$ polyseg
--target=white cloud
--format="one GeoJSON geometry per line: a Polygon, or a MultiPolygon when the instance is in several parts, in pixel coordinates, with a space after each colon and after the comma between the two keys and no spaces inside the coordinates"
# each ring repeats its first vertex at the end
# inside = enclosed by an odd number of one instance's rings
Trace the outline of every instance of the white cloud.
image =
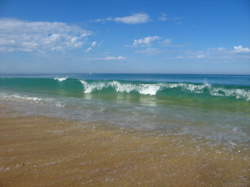
{"type": "Polygon", "coordinates": [[[91,47],[89,47],[84,51],[88,52],[92,51],[97,45],[97,42],[95,41],[93,41],[90,46],[91,47]]]}
{"type": "Polygon", "coordinates": [[[132,45],[128,46],[136,48],[135,52],[140,54],[155,55],[161,53],[163,53],[166,48],[173,47],[180,47],[180,45],[178,45],[172,44],[172,40],[170,39],[165,38],[155,35],[157,36],[148,36],[143,38],[137,39],[133,41],[132,45]]]}
{"type": "Polygon", "coordinates": [[[119,17],[110,17],[102,19],[97,19],[94,21],[99,22],[105,22],[110,21],[122,23],[129,24],[135,24],[146,23],[150,21],[150,18],[148,14],[144,13],[135,13],[137,14],[133,14],[129,16],[119,17]]]}
{"type": "Polygon", "coordinates": [[[105,57],[97,59],[98,60],[111,61],[115,61],[126,60],[126,57],[120,56],[108,56],[106,57],[105,57]]]}
{"type": "Polygon", "coordinates": [[[233,52],[238,53],[250,53],[250,48],[244,47],[241,45],[237,46],[234,46],[233,48],[233,52]]]}
{"type": "Polygon", "coordinates": [[[151,44],[151,43],[160,39],[160,37],[158,36],[147,36],[149,37],[140,38],[142,39],[137,39],[133,41],[133,45],[134,47],[139,46],[147,46],[151,44]]]}
{"type": "Polygon", "coordinates": [[[114,18],[114,21],[128,24],[132,24],[145,23],[149,21],[150,20],[148,15],[144,13],[136,13],[138,14],[134,14],[130,16],[120,17],[114,18]]]}
{"type": "Polygon", "coordinates": [[[78,48],[82,47],[84,43],[84,40],[92,33],[89,31],[81,28],[81,27],[60,22],[35,22],[25,21],[13,19],[0,19],[0,52],[12,52],[16,51],[29,52],[54,51],[59,51],[61,50],[78,48]]]}

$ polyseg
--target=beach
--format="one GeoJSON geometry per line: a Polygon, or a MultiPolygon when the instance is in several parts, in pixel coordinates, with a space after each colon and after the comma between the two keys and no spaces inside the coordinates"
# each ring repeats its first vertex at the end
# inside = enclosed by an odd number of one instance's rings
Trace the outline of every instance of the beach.
{"type": "Polygon", "coordinates": [[[250,0],[195,1],[135,0],[47,1],[0,0],[0,187],[191,187],[250,187],[250,45],[249,30],[250,0]]]}
{"type": "Polygon", "coordinates": [[[231,150],[226,149],[222,146],[212,146],[207,144],[205,140],[195,141],[190,136],[184,135],[179,135],[165,136],[160,134],[122,128],[100,123],[85,123],[77,121],[71,121],[60,118],[55,118],[40,116],[18,116],[14,109],[6,105],[0,105],[0,186],[6,187],[11,186],[115,186],[246,186],[250,185],[250,178],[249,173],[250,169],[249,150],[231,150]]]}

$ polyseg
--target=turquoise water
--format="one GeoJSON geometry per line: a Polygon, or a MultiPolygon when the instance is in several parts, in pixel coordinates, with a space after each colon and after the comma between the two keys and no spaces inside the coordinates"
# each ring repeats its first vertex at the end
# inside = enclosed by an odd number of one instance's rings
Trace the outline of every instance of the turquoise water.
{"type": "Polygon", "coordinates": [[[154,131],[156,130],[166,134],[189,134],[195,137],[202,137],[220,143],[227,144],[232,146],[241,144],[248,145],[250,142],[250,75],[179,75],[149,74],[71,74],[45,75],[0,75],[0,102],[10,104],[27,115],[45,115],[85,121],[99,121],[116,125],[127,128],[131,128],[154,131]]]}

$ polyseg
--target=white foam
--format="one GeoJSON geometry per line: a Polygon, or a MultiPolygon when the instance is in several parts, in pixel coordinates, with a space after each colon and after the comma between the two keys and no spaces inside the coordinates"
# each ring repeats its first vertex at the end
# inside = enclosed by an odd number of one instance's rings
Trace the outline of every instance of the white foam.
{"type": "Polygon", "coordinates": [[[84,93],[90,93],[95,90],[101,90],[106,87],[108,86],[106,84],[101,82],[93,83],[87,83],[86,81],[80,80],[80,81],[84,87],[84,93]]]}
{"type": "Polygon", "coordinates": [[[50,98],[44,98],[29,96],[25,95],[11,94],[8,95],[4,93],[1,93],[0,95],[0,99],[2,99],[8,101],[25,101],[37,104],[43,104],[47,103],[48,105],[48,103],[53,104],[57,107],[60,108],[64,108],[65,106],[65,104],[64,104],[59,101],[55,101],[54,99],[50,98]]]}
{"type": "Polygon", "coordinates": [[[201,93],[203,92],[205,88],[210,88],[211,86],[212,85],[205,83],[207,84],[198,85],[187,83],[166,83],[168,84],[163,84],[163,87],[168,88],[181,88],[185,90],[188,90],[195,93],[201,93]]]}
{"type": "Polygon", "coordinates": [[[111,86],[113,86],[117,92],[123,92],[130,93],[132,91],[136,91],[141,94],[146,95],[156,95],[156,94],[162,86],[155,84],[138,84],[140,85],[133,84],[126,84],[128,83],[122,84],[116,81],[113,81],[111,84],[111,86]]]}
{"type": "Polygon", "coordinates": [[[64,108],[65,106],[65,105],[59,102],[58,102],[54,105],[59,108],[64,108]]]}
{"type": "Polygon", "coordinates": [[[234,97],[237,99],[245,99],[250,102],[250,92],[249,90],[239,89],[230,89],[217,87],[213,87],[209,84],[208,83],[202,84],[180,83],[169,83],[147,84],[138,84],[122,83],[117,81],[101,82],[96,82],[88,83],[87,81],[81,80],[80,81],[84,87],[84,93],[91,93],[94,91],[99,91],[105,88],[111,87],[112,88],[117,92],[124,93],[130,93],[133,91],[137,92],[143,95],[152,95],[152,96],[157,94],[157,92],[165,88],[166,89],[179,88],[183,90],[184,91],[189,91],[192,93],[203,94],[206,88],[207,89],[210,95],[213,96],[221,96],[234,97]]]}
{"type": "Polygon", "coordinates": [[[160,90],[161,86],[159,85],[150,85],[145,84],[141,85],[141,87],[139,91],[140,94],[149,95],[156,95],[159,90],[160,90]]]}
{"type": "Polygon", "coordinates": [[[210,90],[210,94],[214,96],[220,96],[235,97],[237,99],[247,99],[245,100],[250,101],[250,92],[249,90],[239,89],[234,89],[218,88],[213,88],[211,89],[210,90]]]}
{"type": "Polygon", "coordinates": [[[199,85],[182,83],[172,83],[170,84],[166,84],[165,87],[170,88],[175,88],[179,87],[185,90],[188,90],[194,93],[203,93],[205,88],[207,88],[211,96],[219,96],[234,97],[237,99],[245,99],[248,101],[250,101],[250,92],[249,90],[239,89],[235,89],[229,88],[231,89],[218,87],[213,87],[209,84],[206,83],[206,84],[199,85]]]}
{"type": "Polygon", "coordinates": [[[68,77],[55,77],[54,80],[56,80],[60,82],[62,82],[68,79],[68,77]]]}
{"type": "Polygon", "coordinates": [[[113,82],[109,83],[109,85],[115,88],[116,92],[124,92],[129,93],[134,90],[135,90],[136,85],[124,83],[121,83],[117,81],[111,81],[113,82]]]}
{"type": "Polygon", "coordinates": [[[126,83],[121,83],[117,81],[107,82],[101,82],[89,83],[85,81],[81,80],[80,81],[84,87],[84,93],[90,93],[96,90],[101,90],[105,88],[111,87],[115,89],[116,92],[122,92],[129,93],[133,91],[135,91],[141,94],[146,95],[156,95],[157,91],[162,87],[160,85],[152,84],[137,84],[139,85],[126,83]]]}
{"type": "Polygon", "coordinates": [[[24,100],[27,101],[32,101],[30,102],[38,103],[42,101],[42,98],[36,97],[26,96],[22,96],[14,94],[12,95],[2,95],[2,99],[3,98],[7,100],[17,100],[21,101],[19,100],[24,101],[24,100]]]}

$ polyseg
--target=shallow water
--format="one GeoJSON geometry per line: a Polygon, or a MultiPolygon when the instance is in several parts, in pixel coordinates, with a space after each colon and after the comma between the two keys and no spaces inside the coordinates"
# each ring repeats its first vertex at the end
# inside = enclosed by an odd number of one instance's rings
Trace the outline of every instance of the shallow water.
{"type": "Polygon", "coordinates": [[[29,115],[43,115],[53,117],[60,117],[87,122],[99,121],[123,127],[149,131],[159,131],[164,134],[171,135],[182,134],[191,135],[195,138],[204,138],[210,140],[211,144],[222,144],[227,146],[231,149],[237,146],[249,147],[250,143],[250,76],[244,75],[168,75],[146,74],[69,74],[65,75],[2,75],[0,79],[0,103],[10,104],[17,110],[29,115]]]}

